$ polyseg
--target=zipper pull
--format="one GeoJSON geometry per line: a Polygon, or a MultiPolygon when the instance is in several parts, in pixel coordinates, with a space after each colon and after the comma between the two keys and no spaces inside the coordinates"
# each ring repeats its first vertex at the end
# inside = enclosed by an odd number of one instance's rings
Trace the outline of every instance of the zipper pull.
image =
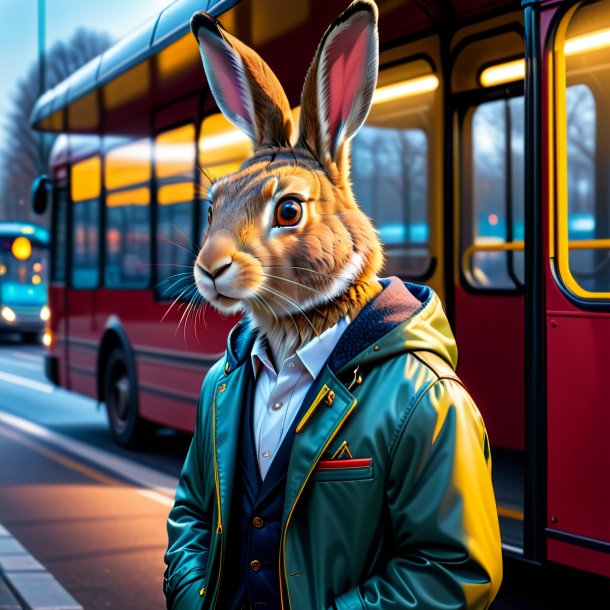
{"type": "Polygon", "coordinates": [[[362,377],[359,374],[360,365],[358,365],[354,371],[354,377],[353,379],[347,388],[348,391],[352,391],[350,390],[356,385],[360,385],[363,381],[362,377]]]}

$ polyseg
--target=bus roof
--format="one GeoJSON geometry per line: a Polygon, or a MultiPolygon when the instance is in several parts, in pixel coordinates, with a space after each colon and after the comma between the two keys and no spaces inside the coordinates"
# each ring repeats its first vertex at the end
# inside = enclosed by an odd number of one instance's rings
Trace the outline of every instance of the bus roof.
{"type": "Polygon", "coordinates": [[[189,32],[190,17],[197,11],[204,10],[214,15],[219,15],[236,4],[241,0],[175,0],[158,14],[115,44],[106,51],[80,68],[67,78],[41,96],[34,107],[31,117],[31,123],[34,128],[43,131],[69,131],[60,119],[58,113],[86,95],[100,88],[142,61],[155,54],[189,32]]]}
{"type": "MultiPolygon", "coordinates": [[[[142,100],[152,97],[150,70],[145,65],[147,60],[174,46],[189,33],[190,19],[194,12],[202,10],[218,16],[239,4],[243,0],[176,0],[160,13],[47,92],[37,102],[30,117],[33,128],[43,131],[93,134],[102,132],[101,108],[108,113],[120,113],[130,102],[142,104],[142,100]],[[138,93],[138,83],[143,84],[138,93]],[[138,67],[146,68],[138,73],[138,67]],[[96,93],[102,89],[102,97],[96,93]]],[[[518,10],[519,3],[514,0],[431,0],[425,3],[399,0],[386,8],[400,12],[403,36],[424,33],[443,27],[455,28],[457,23],[481,15],[503,10],[512,5],[518,10]]],[[[325,0],[298,0],[318,13],[347,6],[348,0],[329,3],[325,0]]],[[[175,56],[170,61],[185,73],[192,68],[192,64],[176,62],[175,56]]],[[[194,61],[200,62],[195,43],[188,51],[194,61]]],[[[383,18],[385,0],[378,0],[383,18]]],[[[254,5],[255,1],[249,0],[243,4],[254,5]]],[[[196,72],[203,75],[199,63],[196,72]]],[[[245,15],[253,7],[246,7],[245,15]]],[[[184,48],[179,48],[178,52],[184,53],[184,48]]],[[[187,79],[192,84],[193,78],[187,79]]]]}
{"type": "Polygon", "coordinates": [[[41,226],[35,224],[15,221],[0,221],[0,237],[11,237],[24,236],[34,241],[40,242],[42,244],[48,244],[49,240],[49,234],[48,230],[41,226]]]}

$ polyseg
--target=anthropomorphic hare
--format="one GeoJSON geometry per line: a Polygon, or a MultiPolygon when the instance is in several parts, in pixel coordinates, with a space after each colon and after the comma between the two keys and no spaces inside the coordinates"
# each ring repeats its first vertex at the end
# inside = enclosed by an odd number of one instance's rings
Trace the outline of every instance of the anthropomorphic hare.
{"type": "Polygon", "coordinates": [[[208,608],[270,610],[487,608],[501,583],[501,544],[492,485],[488,438],[476,407],[454,372],[458,351],[438,297],[427,287],[377,277],[384,260],[377,233],[354,199],[349,180],[349,144],[368,114],[378,72],[377,8],[371,0],[355,0],[326,31],[310,67],[302,94],[300,123],[296,132],[287,98],[275,75],[256,53],[221,28],[216,19],[204,13],[194,14],[191,24],[200,49],[208,84],[222,113],[250,137],[256,150],[237,172],[218,180],[210,190],[209,225],[194,269],[196,283],[204,298],[221,311],[245,313],[230,335],[225,357],[207,373],[201,392],[194,434],[169,519],[165,587],[168,609],[181,610],[208,608]]]}

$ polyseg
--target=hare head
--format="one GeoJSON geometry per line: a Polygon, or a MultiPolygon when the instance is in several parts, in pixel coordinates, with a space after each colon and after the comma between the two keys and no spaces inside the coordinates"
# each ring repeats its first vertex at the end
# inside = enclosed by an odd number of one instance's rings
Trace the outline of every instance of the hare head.
{"type": "Polygon", "coordinates": [[[255,150],[238,171],[215,182],[209,190],[209,222],[194,269],[196,285],[207,301],[224,313],[246,312],[268,340],[276,361],[337,322],[344,314],[353,318],[381,288],[376,278],[384,260],[377,232],[355,201],[349,178],[349,143],[366,119],[370,108],[378,74],[377,8],[372,0],[356,0],[334,21],[324,35],[307,74],[302,94],[299,130],[295,136],[290,104],[276,76],[258,54],[225,31],[213,17],[201,11],[191,19],[191,28],[197,40],[210,89],[223,115],[250,137],[255,150]]]}

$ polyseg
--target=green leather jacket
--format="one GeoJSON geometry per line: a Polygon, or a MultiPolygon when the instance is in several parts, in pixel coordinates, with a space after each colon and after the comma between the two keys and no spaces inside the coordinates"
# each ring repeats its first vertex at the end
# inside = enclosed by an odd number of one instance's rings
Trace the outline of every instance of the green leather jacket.
{"type": "MultiPolygon", "coordinates": [[[[295,439],[288,473],[278,571],[284,608],[294,610],[415,608],[419,610],[488,608],[498,590],[502,573],[501,544],[493,489],[488,438],[479,412],[454,372],[458,351],[438,297],[425,287],[420,309],[333,374],[327,365],[315,382],[322,398],[334,391],[332,407],[324,399],[315,404],[295,439]],[[317,470],[318,461],[331,457],[346,440],[354,458],[371,458],[370,466],[333,470],[317,470]],[[363,381],[347,390],[357,365],[363,381]]],[[[237,339],[225,358],[210,370],[202,387],[194,435],[168,521],[169,540],[165,586],[168,608],[179,610],[214,608],[223,571],[233,569],[223,561],[235,470],[240,412],[250,342],[237,339]]],[[[247,336],[246,323],[240,323],[232,335],[247,336]]]]}

